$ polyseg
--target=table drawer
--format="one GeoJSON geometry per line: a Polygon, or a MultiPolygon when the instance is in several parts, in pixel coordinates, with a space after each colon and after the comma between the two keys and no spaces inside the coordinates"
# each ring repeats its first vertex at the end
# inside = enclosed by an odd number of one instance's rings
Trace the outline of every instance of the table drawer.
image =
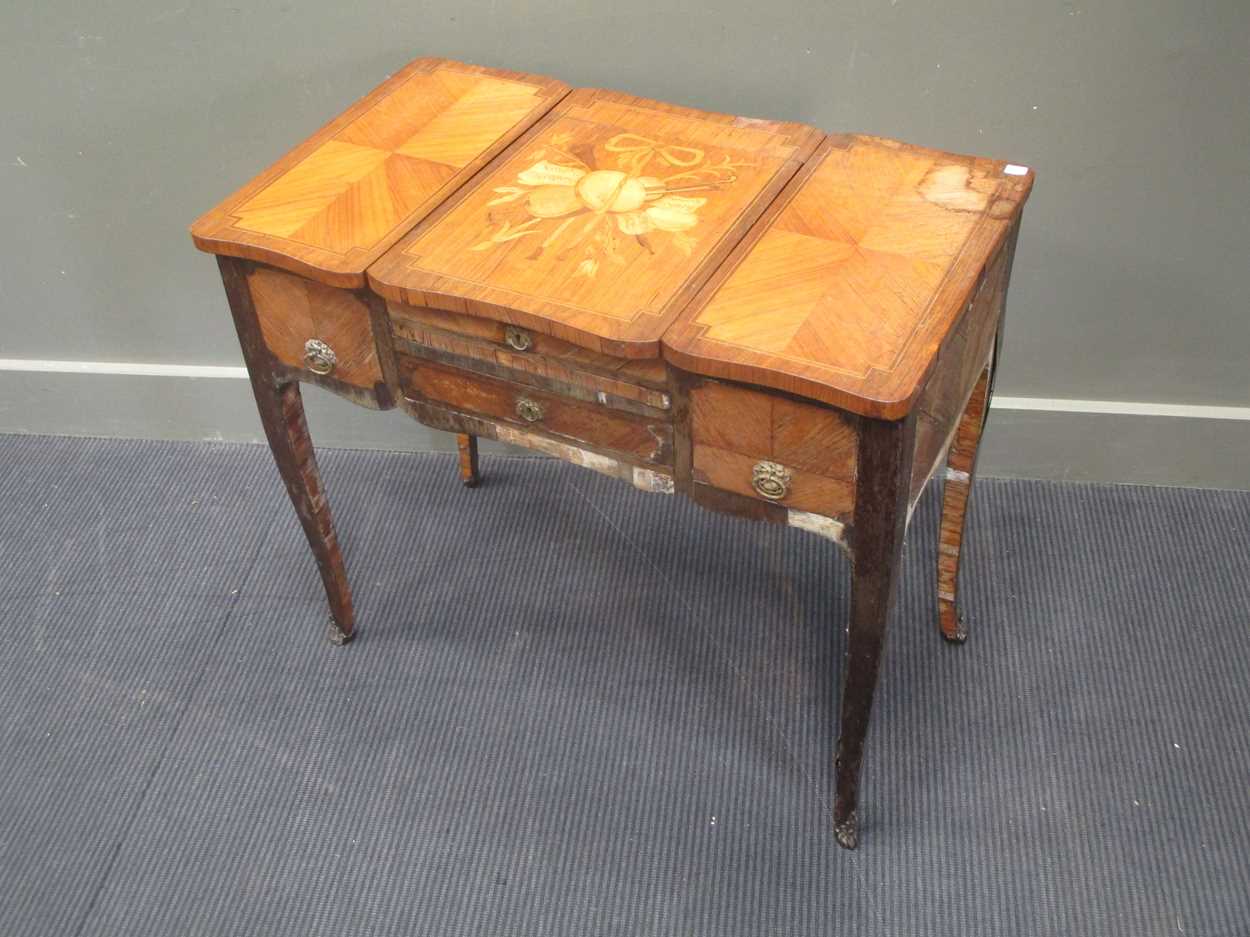
{"type": "Polygon", "coordinates": [[[315,282],[293,274],[258,266],[249,271],[248,284],[265,344],[279,362],[289,367],[373,391],[383,380],[367,305],[354,293],[315,282]]]}
{"type": "Polygon", "coordinates": [[[829,517],[849,516],[854,506],[858,435],[857,418],[848,413],[782,396],[706,379],[690,389],[690,422],[693,482],[829,517]]]}
{"type": "Polygon", "coordinates": [[[500,376],[525,383],[539,383],[564,395],[606,404],[623,403],[625,410],[636,404],[656,410],[668,410],[671,405],[666,366],[661,359],[623,359],[600,354],[546,335],[480,317],[390,303],[388,307],[393,334],[401,348],[407,343],[479,366],[484,365],[500,376]]]}
{"type": "Polygon", "coordinates": [[[398,357],[401,384],[405,397],[460,412],[480,416],[527,430],[561,438],[611,454],[628,462],[671,466],[673,458],[672,425],[665,420],[648,418],[614,410],[605,406],[546,392],[525,384],[496,378],[401,353],[398,357]]]}

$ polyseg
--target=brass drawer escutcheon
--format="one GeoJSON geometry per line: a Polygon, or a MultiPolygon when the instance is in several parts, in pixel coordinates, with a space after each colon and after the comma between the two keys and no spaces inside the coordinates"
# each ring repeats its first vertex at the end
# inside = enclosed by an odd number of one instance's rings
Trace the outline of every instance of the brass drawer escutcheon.
{"type": "Polygon", "coordinates": [[[329,345],[318,339],[309,339],[304,345],[304,362],[309,371],[321,375],[328,375],[333,371],[337,363],[337,356],[329,345]]]}
{"type": "Polygon", "coordinates": [[[524,397],[517,398],[515,409],[517,414],[522,419],[531,423],[539,421],[544,417],[544,409],[539,403],[531,399],[524,397]]]}
{"type": "Polygon", "coordinates": [[[752,487],[761,497],[775,501],[784,499],[788,493],[791,480],[791,472],[780,464],[769,461],[759,461],[753,467],[752,487]]]}
{"type": "Polygon", "coordinates": [[[532,339],[529,333],[515,326],[506,326],[504,333],[505,343],[511,348],[519,352],[524,352],[529,351],[532,347],[532,339]]]}

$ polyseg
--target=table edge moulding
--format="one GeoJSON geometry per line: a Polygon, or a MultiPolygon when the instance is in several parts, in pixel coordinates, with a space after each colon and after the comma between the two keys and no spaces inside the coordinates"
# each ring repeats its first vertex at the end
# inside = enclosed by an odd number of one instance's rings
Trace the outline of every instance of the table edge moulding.
{"type": "Polygon", "coordinates": [[[967,506],[996,374],[1006,296],[1031,169],[1001,161],[947,153],[865,135],[824,133],[804,124],[716,114],[522,73],[422,57],[395,74],[191,225],[193,243],[216,257],[266,437],[321,574],[336,644],[356,635],[350,585],[304,415],[300,385],[311,382],[372,410],[398,408],[428,426],[458,434],[460,479],[470,487],[479,484],[478,437],[519,444],[661,493],[681,493],[712,509],[803,529],[834,541],[852,560],[853,572],[834,784],[833,831],[840,845],[859,843],[859,786],[865,739],[908,521],[930,479],[943,479],[935,605],[939,634],[957,644],[968,637],[957,596],[967,506]]]}

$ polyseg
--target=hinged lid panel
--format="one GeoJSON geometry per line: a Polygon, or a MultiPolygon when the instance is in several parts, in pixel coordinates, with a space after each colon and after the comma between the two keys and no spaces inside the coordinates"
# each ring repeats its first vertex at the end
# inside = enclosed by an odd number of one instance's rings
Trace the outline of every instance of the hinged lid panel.
{"type": "Polygon", "coordinates": [[[664,356],[682,368],[709,375],[753,382],[808,396],[870,416],[893,419],[906,414],[941,345],[963,311],[985,266],[1002,246],[1033,183],[1032,171],[997,161],[937,152],[876,137],[831,137],[768,210],[664,336],[664,356]]]}
{"type": "Polygon", "coordinates": [[[473,173],[541,117],[568,90],[565,84],[550,79],[436,59],[414,61],[199,220],[190,229],[196,245],[204,251],[264,261],[341,288],[363,286],[365,268],[473,173]]]}
{"type": "Polygon", "coordinates": [[[658,340],[676,313],[816,146],[821,133],[804,125],[743,119],[672,106],[608,91],[583,89],[571,93],[526,135],[369,270],[373,288],[394,301],[468,313],[523,325],[594,349],[632,358],[658,355],[658,340]]]}

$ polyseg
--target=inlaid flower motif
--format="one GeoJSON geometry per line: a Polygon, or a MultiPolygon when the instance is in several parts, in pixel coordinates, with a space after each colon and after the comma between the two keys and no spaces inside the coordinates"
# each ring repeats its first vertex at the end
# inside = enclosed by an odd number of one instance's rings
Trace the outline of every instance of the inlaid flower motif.
{"type": "Polygon", "coordinates": [[[630,132],[609,138],[603,149],[617,156],[617,169],[598,168],[566,149],[571,135],[557,135],[531,155],[535,161],[516,176],[515,185],[497,187],[489,206],[516,205],[529,217],[518,223],[514,217],[491,218],[495,226],[486,239],[469,249],[481,252],[520,238],[543,235],[531,258],[556,245],[565,257],[580,247],[584,255],[573,276],[595,277],[602,259],[622,265],[627,262],[621,251],[621,239],[634,239],[643,249],[655,254],[658,245],[648,236],[661,231],[674,248],[689,256],[696,240],[688,233],[699,224],[699,212],[708,198],[683,193],[724,188],[736,182],[739,165],[727,156],[714,165],[705,165],[705,153],[695,148],[662,144],[630,132]],[[666,176],[643,174],[652,163],[681,170],[666,176]]]}

